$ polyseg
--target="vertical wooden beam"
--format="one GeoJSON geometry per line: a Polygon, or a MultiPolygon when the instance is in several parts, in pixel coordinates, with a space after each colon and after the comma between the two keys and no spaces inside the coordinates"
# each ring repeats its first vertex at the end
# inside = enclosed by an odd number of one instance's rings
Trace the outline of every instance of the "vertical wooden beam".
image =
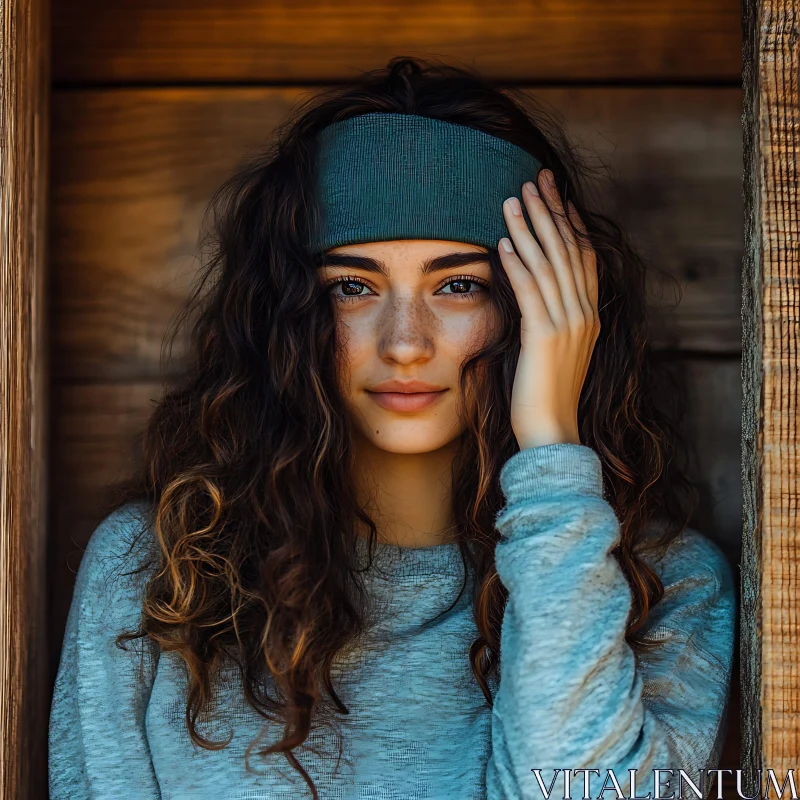
{"type": "Polygon", "coordinates": [[[742,268],[742,381],[743,385],[742,448],[743,513],[740,626],[742,766],[747,795],[751,797],[761,763],[762,743],[761,718],[761,597],[760,592],[761,498],[761,401],[763,346],[763,328],[761,302],[760,167],[759,106],[757,71],[759,46],[758,17],[761,0],[743,0],[743,148],[744,252],[742,268]]]}
{"type": "Polygon", "coordinates": [[[44,260],[49,66],[49,13],[47,0],[0,0],[0,799],[5,800],[47,797],[46,738],[49,692],[46,683],[45,621],[46,417],[45,393],[46,385],[44,260]]]}
{"type": "Polygon", "coordinates": [[[746,0],[743,7],[744,37],[744,153],[745,257],[743,265],[743,366],[744,400],[743,429],[743,472],[745,511],[742,591],[743,769],[748,770],[746,795],[752,795],[758,780],[757,770],[774,769],[780,785],[788,769],[797,770],[800,754],[800,619],[798,615],[798,578],[800,571],[798,496],[800,489],[800,451],[798,447],[798,395],[800,359],[800,225],[798,221],[798,159],[800,155],[800,0],[746,0]]]}

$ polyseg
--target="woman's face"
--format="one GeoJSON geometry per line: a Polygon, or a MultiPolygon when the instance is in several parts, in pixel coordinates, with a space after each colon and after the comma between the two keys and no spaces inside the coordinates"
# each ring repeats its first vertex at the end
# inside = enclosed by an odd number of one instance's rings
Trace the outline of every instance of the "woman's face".
{"type": "Polygon", "coordinates": [[[489,295],[491,272],[486,249],[476,245],[436,240],[396,240],[339,246],[328,251],[326,262],[320,269],[320,277],[332,295],[337,322],[339,386],[358,432],[380,449],[397,453],[421,453],[436,450],[455,440],[465,428],[457,412],[460,368],[469,355],[481,349],[492,336],[498,316],[489,295]]]}

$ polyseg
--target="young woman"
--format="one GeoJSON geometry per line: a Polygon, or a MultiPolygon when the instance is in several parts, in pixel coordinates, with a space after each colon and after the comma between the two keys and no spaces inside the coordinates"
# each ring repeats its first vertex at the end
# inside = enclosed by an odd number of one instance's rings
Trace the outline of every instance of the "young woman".
{"type": "Polygon", "coordinates": [[[459,69],[394,58],[387,68],[310,100],[279,133],[274,149],[233,177],[215,199],[216,252],[189,301],[195,354],[186,378],[165,393],[148,426],[141,474],[92,536],[78,572],[52,704],[49,763],[51,800],[94,798],[487,798],[696,796],[708,793],[724,736],[736,614],[732,571],[717,545],[687,526],[691,486],[677,467],[679,451],[673,427],[655,403],[647,353],[644,265],[615,224],[583,206],[580,165],[556,126],[512,96],[459,69]]]}

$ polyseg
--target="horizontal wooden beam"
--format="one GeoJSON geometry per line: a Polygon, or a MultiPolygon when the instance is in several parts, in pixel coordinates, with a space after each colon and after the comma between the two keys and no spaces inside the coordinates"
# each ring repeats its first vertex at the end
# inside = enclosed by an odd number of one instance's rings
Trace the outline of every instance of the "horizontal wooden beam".
{"type": "Polygon", "coordinates": [[[59,82],[105,84],[124,83],[200,83],[217,82],[308,83],[346,80],[361,71],[383,67],[392,55],[437,57],[475,67],[490,77],[519,82],[568,81],[738,81],[741,73],[741,29],[739,5],[728,0],[606,0],[517,0],[501,3],[455,0],[384,0],[365,2],[331,3],[324,0],[244,0],[224,5],[215,0],[57,0],[54,9],[54,79],[59,82]]]}

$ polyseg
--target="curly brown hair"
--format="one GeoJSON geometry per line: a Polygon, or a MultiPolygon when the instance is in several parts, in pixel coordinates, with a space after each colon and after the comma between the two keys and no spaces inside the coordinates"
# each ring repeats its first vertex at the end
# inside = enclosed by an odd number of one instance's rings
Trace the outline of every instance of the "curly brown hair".
{"type": "MultiPolygon", "coordinates": [[[[674,421],[655,401],[653,364],[647,334],[646,265],[615,222],[586,208],[586,176],[592,171],[579,158],[559,124],[529,96],[496,87],[469,70],[400,57],[350,83],[322,91],[300,105],[279,130],[270,147],[232,176],[214,196],[209,210],[211,254],[171,332],[189,329],[192,348],[187,368],[167,386],[144,434],[142,468],[121,489],[118,504],[145,500],[154,547],[140,630],[121,633],[116,643],[146,636],[183,659],[190,675],[185,717],[192,740],[211,750],[227,745],[200,737],[195,722],[210,703],[213,674],[226,658],[239,666],[247,702],[266,719],[283,723],[284,735],[259,753],[283,753],[317,797],[316,787],[292,751],[307,739],[314,715],[347,713],[330,676],[336,654],[363,631],[368,601],[356,562],[356,528],[366,524],[371,544],[377,536],[375,525],[358,503],[350,480],[352,461],[350,422],[336,388],[334,310],[317,277],[319,262],[304,245],[318,219],[312,192],[315,136],[324,126],[359,114],[382,112],[418,114],[476,128],[525,148],[552,172],[564,204],[571,200],[584,222],[597,255],[601,328],[579,404],[581,441],[596,451],[602,462],[607,496],[619,519],[622,537],[614,553],[631,587],[633,600],[625,638],[635,648],[646,647],[636,634],[664,592],[657,574],[636,552],[657,519],[662,530],[654,545],[667,544],[687,526],[696,490],[679,466],[682,449],[674,421]]],[[[499,667],[501,626],[507,594],[494,565],[495,519],[504,502],[498,478],[501,467],[519,449],[510,426],[510,396],[519,349],[519,309],[496,250],[490,250],[492,298],[501,318],[501,335],[462,367],[462,389],[480,366],[481,388],[452,466],[452,496],[459,548],[476,575],[473,607],[477,634],[469,653],[472,671],[491,706],[487,677],[499,667]]]]}

